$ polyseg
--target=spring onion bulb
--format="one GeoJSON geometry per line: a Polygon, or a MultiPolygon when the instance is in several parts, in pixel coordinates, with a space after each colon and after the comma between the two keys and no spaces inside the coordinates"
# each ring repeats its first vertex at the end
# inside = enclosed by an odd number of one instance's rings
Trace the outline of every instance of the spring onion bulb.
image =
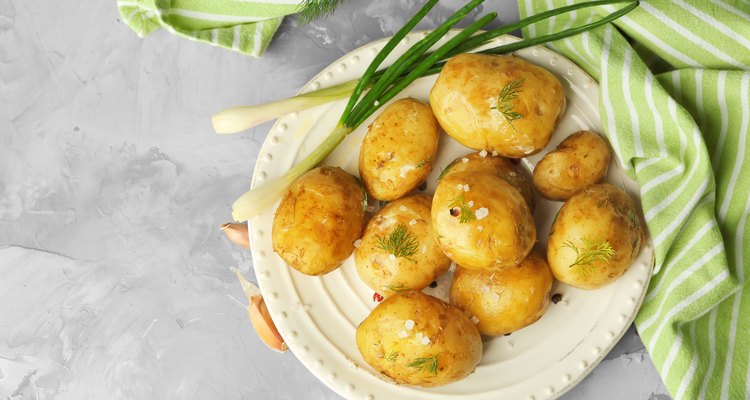
{"type": "Polygon", "coordinates": [[[264,184],[247,192],[234,202],[232,206],[232,216],[235,221],[245,221],[262,213],[274,205],[292,183],[297,179],[320,163],[353,129],[339,124],[338,124],[320,146],[319,146],[311,153],[281,177],[264,184]]]}
{"type": "Polygon", "coordinates": [[[240,132],[262,123],[290,113],[303,110],[333,101],[349,97],[357,84],[358,80],[353,80],[341,84],[269,103],[250,106],[241,106],[228,109],[212,115],[212,122],[215,133],[226,134],[240,132]]]}

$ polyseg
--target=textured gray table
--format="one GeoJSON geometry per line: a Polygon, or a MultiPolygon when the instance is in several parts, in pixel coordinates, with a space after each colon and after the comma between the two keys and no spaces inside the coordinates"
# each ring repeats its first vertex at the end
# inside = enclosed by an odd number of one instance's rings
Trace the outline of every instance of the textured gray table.
{"type": "MultiPolygon", "coordinates": [[[[83,399],[329,399],[337,396],[318,381],[289,352],[280,356],[264,348],[255,336],[245,314],[232,298],[242,300],[243,294],[229,268],[236,265],[253,277],[249,254],[229,244],[216,227],[230,218],[230,203],[248,187],[255,155],[269,124],[235,137],[213,135],[209,115],[228,106],[262,102],[290,95],[323,67],[359,45],[393,34],[420,4],[411,0],[352,0],[330,19],[299,26],[291,17],[284,23],[266,56],[254,59],[158,32],[142,41],[120,22],[113,0],[0,0],[0,243],[28,248],[0,247],[0,398],[83,399]]],[[[665,399],[669,398],[636,332],[632,328],[601,365],[564,399],[665,399]]],[[[444,0],[418,28],[432,28],[463,2],[444,0]]],[[[503,23],[517,19],[515,1],[490,1],[483,11],[497,10],[503,23]]]]}

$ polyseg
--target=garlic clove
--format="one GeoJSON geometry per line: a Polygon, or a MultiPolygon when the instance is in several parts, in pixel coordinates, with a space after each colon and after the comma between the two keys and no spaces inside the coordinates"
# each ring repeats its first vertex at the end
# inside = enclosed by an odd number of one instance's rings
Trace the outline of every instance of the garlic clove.
{"type": "Polygon", "coordinates": [[[262,297],[258,296],[254,296],[248,308],[248,315],[252,324],[261,340],[271,349],[281,353],[287,350],[288,348],[272,320],[262,297]]]}
{"type": "Polygon", "coordinates": [[[249,302],[248,309],[248,316],[256,332],[261,340],[271,349],[281,353],[287,350],[288,348],[276,327],[273,321],[262,297],[259,288],[250,282],[241,274],[239,270],[235,269],[234,270],[245,292],[249,302]]]}
{"type": "Polygon", "coordinates": [[[220,230],[224,231],[224,232],[229,240],[234,243],[245,248],[250,248],[249,239],[248,228],[247,224],[243,223],[226,223],[220,226],[220,230]]]}

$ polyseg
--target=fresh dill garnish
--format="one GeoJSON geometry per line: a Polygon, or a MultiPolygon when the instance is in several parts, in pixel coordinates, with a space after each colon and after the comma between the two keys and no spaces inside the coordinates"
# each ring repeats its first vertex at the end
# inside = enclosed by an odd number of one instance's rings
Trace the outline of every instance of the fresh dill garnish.
{"type": "Polygon", "coordinates": [[[303,0],[300,4],[298,13],[300,22],[308,23],[314,20],[331,15],[335,10],[344,0],[303,0]]]}
{"type": "Polygon", "coordinates": [[[466,202],[464,194],[462,194],[455,198],[449,206],[451,211],[456,208],[460,208],[459,218],[459,223],[467,223],[476,220],[474,213],[466,202]]]}
{"type": "Polygon", "coordinates": [[[439,176],[437,180],[440,181],[449,171],[456,161],[455,160],[444,167],[439,176]]]}
{"type": "Polygon", "coordinates": [[[576,259],[569,267],[579,266],[578,273],[584,278],[588,278],[591,274],[593,268],[592,263],[597,262],[606,262],[610,261],[615,253],[614,249],[608,241],[601,241],[597,242],[584,238],[580,238],[583,243],[583,247],[581,250],[570,241],[563,242],[563,246],[572,249],[576,255],[576,259]]]}
{"type": "Polygon", "coordinates": [[[385,286],[385,289],[395,293],[399,293],[404,291],[410,289],[410,288],[404,285],[399,283],[399,284],[385,286]]]}
{"type": "Polygon", "coordinates": [[[405,224],[398,224],[392,232],[386,236],[377,237],[377,247],[397,257],[403,257],[412,262],[417,262],[410,257],[417,253],[419,248],[419,243],[417,239],[409,230],[405,224]]]}
{"type": "Polygon", "coordinates": [[[421,160],[416,164],[416,168],[421,168],[430,163],[431,163],[432,159],[432,157],[429,157],[429,158],[421,160]]]}
{"type": "Polygon", "coordinates": [[[394,350],[391,350],[384,358],[385,358],[385,360],[392,363],[396,361],[398,356],[400,355],[400,353],[394,350]]]}
{"type": "Polygon", "coordinates": [[[510,82],[502,88],[498,96],[497,105],[491,108],[499,111],[514,130],[516,130],[513,121],[523,118],[523,115],[515,111],[514,110],[515,106],[513,102],[521,91],[524,79],[519,79],[510,82]]]}
{"type": "Polygon", "coordinates": [[[432,357],[424,358],[418,358],[413,361],[406,366],[408,367],[415,368],[421,371],[427,371],[433,375],[437,375],[438,371],[438,353],[432,357]]]}

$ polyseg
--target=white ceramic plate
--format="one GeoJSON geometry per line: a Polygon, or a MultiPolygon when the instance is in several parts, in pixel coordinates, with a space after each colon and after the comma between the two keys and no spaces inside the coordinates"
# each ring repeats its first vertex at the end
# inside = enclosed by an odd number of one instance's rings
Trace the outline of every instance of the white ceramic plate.
{"type": "MultiPolygon", "coordinates": [[[[545,399],[556,398],[579,382],[601,361],[630,325],[644,296],[653,264],[652,242],[648,238],[633,266],[615,283],[595,291],[581,291],[556,282],[552,292],[562,294],[562,302],[551,304],[545,315],[536,323],[511,335],[486,339],[482,360],[475,372],[463,380],[446,386],[430,389],[393,384],[382,377],[366,364],[356,348],[355,329],[377,304],[373,300],[373,291],[360,281],[352,257],[340,268],[322,277],[305,276],[287,266],[272,250],[271,230],[274,211],[270,211],[251,220],[251,246],[255,271],[268,308],[288,346],[306,367],[334,391],[349,399],[545,399]]],[[[282,117],[271,129],[261,149],[253,179],[253,187],[281,175],[316,147],[335,125],[345,105],[344,100],[282,117]]],[[[563,83],[567,100],[567,111],[544,153],[523,159],[519,165],[529,173],[544,154],[573,132],[583,129],[603,132],[598,110],[598,85],[585,72],[565,58],[543,47],[535,47],[519,51],[516,55],[553,72],[563,83]]],[[[330,65],[304,87],[304,92],[358,78],[386,42],[382,40],[359,48],[330,65]]],[[[360,143],[373,117],[354,132],[326,159],[325,164],[339,166],[356,175],[360,143]]],[[[426,193],[432,193],[440,170],[453,159],[472,151],[443,134],[434,168],[427,181],[426,193]]],[[[535,214],[539,241],[537,248],[544,253],[551,223],[562,203],[548,201],[538,196],[535,214]]],[[[623,188],[638,200],[638,187],[613,160],[607,181],[623,188]]],[[[435,76],[417,80],[399,95],[427,101],[435,76]]],[[[385,62],[390,63],[426,33],[412,33],[385,62]]],[[[435,291],[446,292],[450,281],[444,277],[435,291]]],[[[510,35],[496,40],[492,46],[518,40],[510,35]]]]}

